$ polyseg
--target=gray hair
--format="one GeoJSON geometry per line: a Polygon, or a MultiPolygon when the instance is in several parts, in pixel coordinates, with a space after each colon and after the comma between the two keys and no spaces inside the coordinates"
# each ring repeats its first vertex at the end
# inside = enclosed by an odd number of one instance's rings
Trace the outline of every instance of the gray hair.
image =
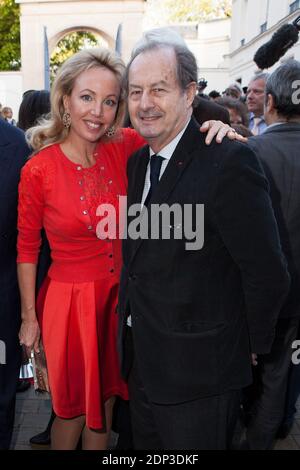
{"type": "Polygon", "coordinates": [[[159,28],[155,28],[144,32],[142,38],[138,40],[133,49],[130,57],[136,56],[136,51],[150,42],[176,44],[180,45],[184,47],[187,47],[186,43],[182,37],[178,32],[173,29],[169,27],[163,27],[159,28]]]}
{"type": "Polygon", "coordinates": [[[174,51],[176,59],[176,74],[178,83],[182,91],[185,91],[188,86],[191,82],[197,83],[198,77],[197,63],[195,57],[179,34],[170,28],[158,28],[145,32],[141,40],[139,40],[133,49],[130,60],[127,66],[125,76],[125,88],[128,92],[128,78],[130,66],[136,57],[140,54],[155,50],[158,50],[164,48],[170,48],[174,51]]]}
{"type": "Polygon", "coordinates": [[[290,60],[279,67],[270,75],[266,84],[266,101],[269,94],[274,98],[274,105],[279,115],[286,117],[300,116],[300,99],[296,97],[296,93],[299,98],[300,74],[300,62],[295,60],[290,60]],[[295,89],[298,88],[298,91],[295,89]]]}
{"type": "Polygon", "coordinates": [[[258,72],[250,79],[249,83],[259,80],[264,80],[262,81],[267,82],[268,78],[269,78],[270,74],[265,72],[258,72]]]}

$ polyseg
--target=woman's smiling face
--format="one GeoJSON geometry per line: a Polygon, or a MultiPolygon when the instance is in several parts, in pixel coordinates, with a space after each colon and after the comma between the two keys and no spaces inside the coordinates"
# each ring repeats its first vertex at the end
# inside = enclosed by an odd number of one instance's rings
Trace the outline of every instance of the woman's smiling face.
{"type": "Polygon", "coordinates": [[[71,117],[70,138],[74,133],[78,137],[89,142],[96,142],[102,137],[114,121],[118,107],[118,103],[120,92],[120,85],[114,73],[105,67],[95,67],[81,73],[77,78],[70,96],[64,96],[64,103],[65,111],[69,112],[71,117]]]}

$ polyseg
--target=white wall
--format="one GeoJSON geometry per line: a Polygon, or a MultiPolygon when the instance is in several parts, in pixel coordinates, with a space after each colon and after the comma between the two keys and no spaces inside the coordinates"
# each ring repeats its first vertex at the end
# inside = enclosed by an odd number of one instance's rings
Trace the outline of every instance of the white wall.
{"type": "Polygon", "coordinates": [[[133,45],[142,34],[142,22],[145,4],[143,0],[112,1],[106,0],[15,0],[20,3],[21,11],[20,23],[21,27],[21,46],[23,81],[24,88],[42,89],[44,85],[44,29],[46,25],[51,54],[56,42],[64,31],[73,31],[82,28],[98,31],[108,43],[110,47],[114,48],[115,41],[118,25],[122,23],[122,53],[124,60],[128,59],[133,45]]]}
{"type": "Polygon", "coordinates": [[[198,24],[192,23],[173,25],[171,27],[181,34],[187,45],[196,57],[199,71],[199,78],[203,77],[208,81],[208,85],[204,92],[207,93],[214,89],[221,91],[225,89],[229,82],[229,66],[227,58],[230,48],[231,19],[221,19],[198,24]]]}
{"type": "Polygon", "coordinates": [[[208,85],[204,92],[208,93],[213,90],[223,91],[229,83],[229,72],[228,63],[225,59],[225,56],[229,53],[230,47],[230,43],[231,19],[222,19],[198,24],[198,37],[196,41],[191,41],[187,40],[188,45],[196,57],[199,70],[199,77],[203,77],[208,81],[208,85]]]}
{"type": "MultiPolygon", "coordinates": [[[[283,24],[292,22],[300,13],[299,9],[289,16],[289,6],[293,0],[233,0],[233,11],[231,31],[230,53],[228,57],[230,66],[230,80],[233,81],[239,78],[242,78],[242,86],[247,86],[253,75],[258,69],[253,60],[255,54],[259,47],[269,41],[271,37],[283,24]],[[267,20],[267,31],[261,34],[260,27],[267,20]],[[241,46],[241,39],[245,39],[245,45],[241,46]]],[[[300,60],[300,41],[292,48],[289,49],[285,56],[276,64],[267,71],[271,72],[281,63],[291,57],[300,60]]]]}
{"type": "Polygon", "coordinates": [[[4,106],[8,106],[12,108],[13,112],[13,117],[17,122],[19,108],[22,98],[23,87],[22,80],[22,72],[0,72],[0,103],[4,106]]]}

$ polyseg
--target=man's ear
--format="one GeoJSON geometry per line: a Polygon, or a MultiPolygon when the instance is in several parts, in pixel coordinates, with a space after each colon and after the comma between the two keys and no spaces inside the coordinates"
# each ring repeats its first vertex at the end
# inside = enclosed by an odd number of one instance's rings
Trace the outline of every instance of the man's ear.
{"type": "Polygon", "coordinates": [[[186,91],[187,99],[187,103],[188,107],[191,106],[197,93],[197,84],[196,82],[192,82],[187,86],[186,91]]]}

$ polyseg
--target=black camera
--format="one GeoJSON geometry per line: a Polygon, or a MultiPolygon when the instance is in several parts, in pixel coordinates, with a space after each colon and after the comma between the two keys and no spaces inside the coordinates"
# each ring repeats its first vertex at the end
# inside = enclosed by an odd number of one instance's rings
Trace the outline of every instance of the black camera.
{"type": "Polygon", "coordinates": [[[204,79],[206,78],[200,78],[198,82],[198,88],[199,92],[201,92],[206,88],[208,84],[207,80],[204,79]]]}

